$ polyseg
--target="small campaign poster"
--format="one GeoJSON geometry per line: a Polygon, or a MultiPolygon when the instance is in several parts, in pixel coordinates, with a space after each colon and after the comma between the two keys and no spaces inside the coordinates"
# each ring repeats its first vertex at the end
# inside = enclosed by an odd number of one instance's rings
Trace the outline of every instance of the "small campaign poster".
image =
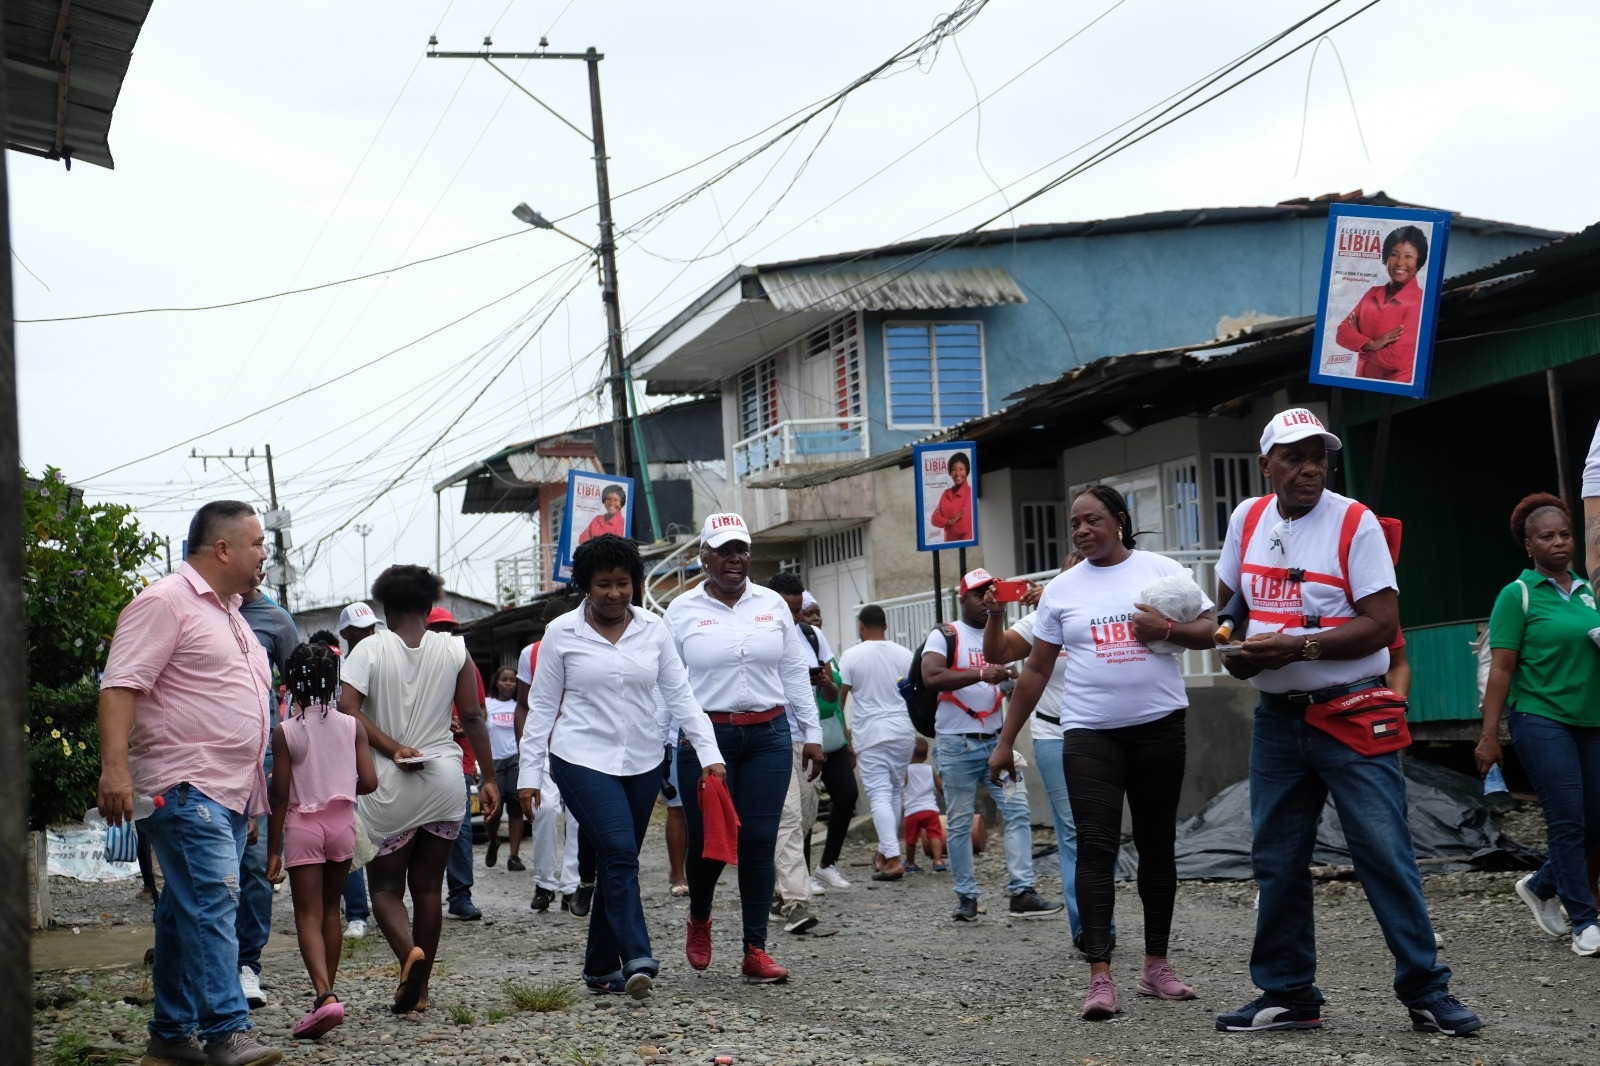
{"type": "Polygon", "coordinates": [[[1427,395],[1451,215],[1445,211],[1336,204],[1331,205],[1310,376],[1315,383],[1421,398],[1427,395]]]}
{"type": "Polygon", "coordinates": [[[971,442],[947,442],[914,446],[913,453],[916,476],[916,501],[918,518],[918,551],[932,551],[972,547],[978,545],[978,525],[976,509],[976,445],[971,442]]]}
{"type": "Polygon", "coordinates": [[[631,537],[631,503],[634,483],[631,478],[569,470],[566,498],[561,523],[559,544],[553,577],[558,582],[571,583],[572,556],[576,547],[597,536],[608,533],[624,537],[631,537]]]}

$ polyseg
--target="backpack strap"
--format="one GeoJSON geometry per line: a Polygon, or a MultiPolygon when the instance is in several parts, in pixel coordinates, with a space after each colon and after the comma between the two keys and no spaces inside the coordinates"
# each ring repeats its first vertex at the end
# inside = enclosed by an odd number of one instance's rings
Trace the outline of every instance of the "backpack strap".
{"type": "Polygon", "coordinates": [[[820,665],[820,645],[815,628],[806,622],[799,622],[797,626],[811,648],[820,665]]]}
{"type": "MultiPolygon", "coordinates": [[[[981,723],[988,717],[998,711],[1004,699],[1004,695],[997,687],[994,703],[988,710],[976,711],[966,705],[952,692],[939,692],[939,700],[954,703],[970,716],[981,723]]],[[[951,624],[943,624],[939,627],[947,642],[946,654],[947,664],[953,668],[959,643],[957,632],[951,624]]]]}
{"type": "MultiPolygon", "coordinates": [[[[1362,517],[1370,510],[1358,501],[1351,501],[1342,519],[1338,547],[1338,574],[1329,574],[1286,567],[1276,567],[1244,562],[1244,557],[1262,516],[1275,497],[1269,495],[1257,498],[1247,513],[1240,544],[1240,572],[1283,581],[1329,585],[1340,589],[1349,603],[1354,603],[1348,575],[1350,551],[1362,517]]],[[[1353,620],[1356,616],[1314,616],[1291,612],[1260,610],[1251,605],[1250,620],[1284,627],[1309,628],[1333,628],[1353,620]]]]}

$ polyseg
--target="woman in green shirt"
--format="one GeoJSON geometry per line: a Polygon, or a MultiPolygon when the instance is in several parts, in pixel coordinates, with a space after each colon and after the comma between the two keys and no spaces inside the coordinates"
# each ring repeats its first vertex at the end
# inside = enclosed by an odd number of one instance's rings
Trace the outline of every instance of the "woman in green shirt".
{"type": "Polygon", "coordinates": [[[1591,633],[1600,627],[1593,587],[1570,568],[1575,548],[1570,511],[1562,500],[1546,493],[1525,497],[1512,512],[1511,531],[1530,556],[1534,566],[1499,592],[1490,618],[1489,635],[1492,658],[1484,702],[1482,736],[1475,753],[1481,774],[1500,761],[1499,722],[1508,705],[1511,736],[1540,800],[1547,823],[1547,860],[1541,868],[1516,883],[1516,894],[1530,907],[1540,928],[1555,938],[1572,934],[1572,950],[1579,955],[1600,955],[1600,921],[1586,875],[1586,856],[1600,844],[1600,649],[1591,633]]]}

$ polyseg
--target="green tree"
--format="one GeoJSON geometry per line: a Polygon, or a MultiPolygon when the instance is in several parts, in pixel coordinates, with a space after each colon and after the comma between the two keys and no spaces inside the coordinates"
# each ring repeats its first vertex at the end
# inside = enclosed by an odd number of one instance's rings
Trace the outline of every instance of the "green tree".
{"type": "Polygon", "coordinates": [[[51,822],[77,817],[94,802],[99,774],[98,682],[119,613],[145,584],[137,570],[155,557],[160,541],[141,532],[129,506],[85,503],[80,492],[70,487],[59,470],[51,466],[36,480],[24,470],[25,586],[30,690],[29,709],[30,826],[37,829],[51,822]]]}

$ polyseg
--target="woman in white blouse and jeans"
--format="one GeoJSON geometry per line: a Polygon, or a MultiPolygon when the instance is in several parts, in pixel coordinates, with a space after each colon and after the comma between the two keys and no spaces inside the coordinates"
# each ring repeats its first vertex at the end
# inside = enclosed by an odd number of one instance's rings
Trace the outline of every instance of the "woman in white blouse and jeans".
{"type": "Polygon", "coordinates": [[[653,692],[658,686],[672,717],[703,754],[704,776],[725,776],[713,729],[688,687],[684,668],[666,623],[632,603],[643,586],[643,565],[633,542],[606,533],[579,546],[573,557],[573,581],[586,595],[578,608],[552,621],[545,630],[529,695],[529,713],[522,738],[519,790],[523,810],[531,820],[545,784],[546,754],[550,775],[597,852],[596,885],[582,979],[591,992],[647,997],[660,966],[652,953],[639,893],[638,856],[661,783],[662,733],[653,692]]]}

